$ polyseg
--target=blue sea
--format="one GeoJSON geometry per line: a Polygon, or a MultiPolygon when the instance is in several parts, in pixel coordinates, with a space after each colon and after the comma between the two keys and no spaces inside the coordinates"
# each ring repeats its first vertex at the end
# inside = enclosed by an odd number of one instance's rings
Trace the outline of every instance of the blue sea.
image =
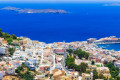
{"type": "Polygon", "coordinates": [[[39,14],[35,14],[19,13],[12,11],[10,11],[0,10],[0,29],[1,27],[4,32],[7,32],[11,34],[15,34],[18,36],[23,36],[31,38],[33,40],[37,40],[48,43],[65,41],[66,42],[79,41],[83,41],[89,38],[96,38],[98,39],[104,37],[111,36],[115,36],[120,37],[120,6],[104,6],[105,4],[109,4],[107,3],[0,3],[0,8],[6,7],[9,6],[21,8],[41,9],[61,9],[65,10],[69,12],[69,14],[42,14],[44,13],[39,14]]]}
{"type": "Polygon", "coordinates": [[[103,48],[105,49],[110,50],[120,51],[120,44],[101,44],[97,46],[103,48]]]}

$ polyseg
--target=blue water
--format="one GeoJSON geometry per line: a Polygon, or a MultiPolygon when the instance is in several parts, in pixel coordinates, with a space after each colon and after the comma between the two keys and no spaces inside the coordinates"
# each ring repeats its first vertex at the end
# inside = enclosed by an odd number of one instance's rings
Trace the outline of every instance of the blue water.
{"type": "Polygon", "coordinates": [[[106,49],[111,50],[120,51],[120,44],[101,44],[97,46],[103,48],[104,47],[106,49]]]}
{"type": "Polygon", "coordinates": [[[21,8],[43,9],[62,9],[67,11],[71,13],[69,14],[22,14],[11,11],[6,11],[0,10],[0,28],[2,28],[4,32],[7,32],[11,34],[15,34],[18,36],[25,36],[30,38],[34,40],[37,40],[42,41],[48,43],[54,42],[63,41],[63,40],[67,42],[76,41],[81,41],[85,40],[89,38],[98,38],[96,39],[103,37],[115,35],[114,36],[120,37],[120,6],[102,6],[107,3],[0,3],[0,8],[6,7],[7,6],[11,6],[21,8]]]}

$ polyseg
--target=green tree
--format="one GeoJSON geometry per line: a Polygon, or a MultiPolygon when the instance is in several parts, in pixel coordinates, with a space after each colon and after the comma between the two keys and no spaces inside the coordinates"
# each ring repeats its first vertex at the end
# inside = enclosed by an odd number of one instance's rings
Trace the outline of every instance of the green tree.
{"type": "Polygon", "coordinates": [[[116,78],[118,76],[119,72],[119,68],[115,67],[113,63],[110,62],[105,65],[105,66],[109,68],[111,76],[114,78],[116,78]]]}
{"type": "Polygon", "coordinates": [[[103,74],[99,74],[99,79],[102,79],[107,80],[107,78],[105,78],[103,74]]]}
{"type": "Polygon", "coordinates": [[[74,55],[77,55],[80,59],[83,58],[88,59],[89,55],[89,53],[81,50],[82,49],[78,49],[74,51],[74,55]]]}
{"type": "Polygon", "coordinates": [[[89,55],[91,55],[87,52],[86,51],[84,58],[88,59],[89,55]]]}
{"type": "Polygon", "coordinates": [[[24,75],[20,76],[25,80],[34,80],[34,77],[31,75],[30,71],[27,71],[24,75]]]}
{"type": "Polygon", "coordinates": [[[88,68],[88,64],[83,62],[80,64],[80,72],[85,73],[86,71],[87,66],[88,68]]]}
{"type": "Polygon", "coordinates": [[[4,38],[8,43],[10,46],[12,43],[14,38],[15,39],[16,39],[19,41],[20,40],[22,39],[18,38],[18,39],[17,38],[18,37],[13,34],[11,35],[7,33],[2,32],[2,29],[0,29],[0,37],[4,38]]]}
{"type": "Polygon", "coordinates": [[[92,61],[91,64],[94,65],[95,63],[95,61],[92,61]]]}
{"type": "Polygon", "coordinates": [[[8,48],[9,54],[12,55],[13,55],[14,51],[15,53],[15,48],[8,48]]]}
{"type": "Polygon", "coordinates": [[[2,29],[0,29],[0,37],[3,37],[2,29]]]}
{"type": "Polygon", "coordinates": [[[12,40],[14,39],[10,38],[5,39],[7,40],[8,44],[10,44],[14,41],[12,40]]]}
{"type": "Polygon", "coordinates": [[[120,76],[115,77],[118,79],[116,80],[120,80],[120,76]]]}
{"type": "Polygon", "coordinates": [[[2,29],[0,27],[0,32],[2,32],[2,29]]]}
{"type": "Polygon", "coordinates": [[[72,49],[68,49],[67,51],[71,56],[73,52],[73,50],[72,49]]]}
{"type": "Polygon", "coordinates": [[[91,70],[87,70],[86,73],[90,74],[91,72],[91,70]]]}
{"type": "Polygon", "coordinates": [[[75,67],[75,71],[80,71],[80,65],[76,65],[76,63],[74,69],[75,67]]]}
{"type": "Polygon", "coordinates": [[[23,71],[23,67],[21,66],[17,67],[17,69],[15,71],[15,72],[20,74],[20,71],[23,71]]]}
{"type": "Polygon", "coordinates": [[[13,34],[12,33],[12,38],[15,39],[17,39],[17,37],[13,34]]]}
{"type": "Polygon", "coordinates": [[[22,67],[27,67],[25,63],[22,63],[22,67]]]}
{"type": "Polygon", "coordinates": [[[9,38],[11,38],[11,35],[7,34],[9,33],[4,33],[3,37],[6,39],[9,38]]]}
{"type": "Polygon", "coordinates": [[[50,79],[52,79],[53,74],[50,74],[50,79]]]}
{"type": "Polygon", "coordinates": [[[66,65],[69,69],[73,69],[75,64],[74,63],[75,59],[73,57],[69,56],[67,56],[66,61],[65,60],[66,65]]]}
{"type": "Polygon", "coordinates": [[[115,79],[111,77],[109,80],[115,80],[115,79]]]}
{"type": "Polygon", "coordinates": [[[74,51],[74,55],[75,54],[77,55],[81,52],[83,51],[80,49],[78,49],[74,51]]]}
{"type": "Polygon", "coordinates": [[[34,80],[33,74],[32,76],[30,70],[29,72],[30,68],[29,70],[23,62],[22,65],[18,67],[17,68],[15,71],[19,77],[23,79],[24,80],[34,80]],[[24,71],[25,66],[27,69],[27,70],[24,74],[20,72],[23,71],[24,71]]]}
{"type": "Polygon", "coordinates": [[[98,79],[98,73],[96,69],[94,69],[93,72],[93,80],[98,79]]]}

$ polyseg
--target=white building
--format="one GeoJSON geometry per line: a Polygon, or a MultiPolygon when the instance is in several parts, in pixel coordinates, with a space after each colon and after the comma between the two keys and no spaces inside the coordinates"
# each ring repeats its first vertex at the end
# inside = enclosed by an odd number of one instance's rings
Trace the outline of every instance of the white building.
{"type": "Polygon", "coordinates": [[[6,47],[0,47],[0,54],[4,55],[5,53],[6,55],[7,51],[6,47]]]}
{"type": "Polygon", "coordinates": [[[7,64],[6,69],[6,73],[9,74],[15,74],[15,67],[11,64],[7,64]]]}
{"type": "Polygon", "coordinates": [[[27,59],[29,60],[24,63],[27,65],[28,69],[29,67],[32,71],[33,70],[36,68],[37,60],[35,59],[27,59]]]}
{"type": "Polygon", "coordinates": [[[2,80],[3,79],[4,71],[0,71],[0,80],[2,80]]]}

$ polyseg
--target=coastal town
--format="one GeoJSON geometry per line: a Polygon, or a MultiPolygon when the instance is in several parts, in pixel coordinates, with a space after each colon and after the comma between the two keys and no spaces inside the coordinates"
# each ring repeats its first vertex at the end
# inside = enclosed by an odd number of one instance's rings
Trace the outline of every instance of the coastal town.
{"type": "Polygon", "coordinates": [[[120,51],[109,50],[98,47],[97,44],[108,43],[112,42],[113,43],[120,39],[113,36],[104,38],[98,40],[94,38],[91,38],[85,41],[80,41],[72,42],[66,43],[68,42],[57,42],[46,44],[48,43],[36,41],[26,37],[16,37],[14,34],[12,35],[5,33],[0,30],[0,80],[120,80],[120,51]]]}

